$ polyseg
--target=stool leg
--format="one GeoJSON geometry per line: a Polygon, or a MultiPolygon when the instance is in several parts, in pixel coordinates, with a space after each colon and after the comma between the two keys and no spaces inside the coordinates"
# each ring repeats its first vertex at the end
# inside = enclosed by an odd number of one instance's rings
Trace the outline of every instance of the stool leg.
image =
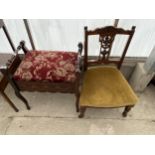
{"type": "Polygon", "coordinates": [[[1,92],[2,95],[8,103],[15,111],[16,112],[20,111],[18,109],[8,97],[4,92],[1,92]]]}
{"type": "Polygon", "coordinates": [[[76,90],[75,94],[76,96],[76,112],[79,112],[79,104],[80,92],[79,88],[80,86],[81,76],[80,72],[77,72],[76,75],[77,79],[75,84],[76,90]]]}
{"type": "Polygon", "coordinates": [[[22,100],[26,106],[26,107],[29,111],[31,109],[27,101],[20,93],[21,92],[15,91],[16,96],[22,100]]]}
{"type": "Polygon", "coordinates": [[[76,95],[76,112],[79,112],[79,101],[80,95],[79,91],[76,95]]]}

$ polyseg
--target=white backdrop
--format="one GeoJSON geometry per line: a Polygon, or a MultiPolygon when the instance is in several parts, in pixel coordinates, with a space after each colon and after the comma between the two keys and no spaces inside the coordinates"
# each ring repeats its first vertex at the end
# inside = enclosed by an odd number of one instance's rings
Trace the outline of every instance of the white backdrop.
{"type": "MultiPolygon", "coordinates": [[[[69,20],[65,19],[61,20],[55,19],[57,20],[29,20],[30,25],[34,38],[35,44],[37,49],[41,49],[50,50],[48,49],[55,50],[63,50],[76,51],[78,42],[83,42],[84,40],[84,26],[88,26],[91,29],[93,29],[97,27],[102,27],[108,25],[112,25],[114,24],[114,20],[89,20],[74,20],[76,19],[69,20]]],[[[90,54],[94,55],[97,48],[97,45],[94,43],[97,42],[99,41],[94,39],[92,40],[91,38],[91,49],[90,54]]]]}
{"type": "Polygon", "coordinates": [[[155,19],[151,20],[147,19],[129,19],[127,20],[120,20],[118,26],[127,29],[133,26],[134,24],[136,27],[136,31],[135,33],[132,41],[128,51],[127,56],[133,56],[142,57],[149,56],[150,53],[152,49],[155,44],[155,19]]]}
{"type": "MultiPolygon", "coordinates": [[[[83,41],[84,37],[84,26],[88,26],[89,29],[93,29],[97,27],[101,27],[114,24],[114,19],[98,19],[93,20],[87,19],[50,19],[52,20],[46,19],[41,20],[35,19],[30,19],[28,20],[32,33],[36,49],[51,50],[63,50],[76,51],[78,42],[83,41]]],[[[152,48],[155,44],[155,20],[144,20],[138,19],[132,20],[120,19],[119,22],[118,27],[122,27],[125,29],[130,29],[134,24],[136,27],[136,31],[128,51],[127,56],[136,57],[145,57],[149,56],[152,48]]],[[[20,40],[25,40],[28,47],[31,48],[27,34],[22,20],[15,20],[4,20],[5,23],[16,47],[20,40]]],[[[12,53],[12,51],[7,40],[0,30],[0,53],[12,53]]],[[[126,38],[120,37],[116,37],[116,40],[114,44],[114,48],[112,50],[112,55],[120,55],[122,50],[122,45],[126,40],[126,38]]],[[[98,39],[97,37],[94,39],[90,38],[90,42],[89,47],[90,55],[97,55],[99,48],[98,39]]]]}

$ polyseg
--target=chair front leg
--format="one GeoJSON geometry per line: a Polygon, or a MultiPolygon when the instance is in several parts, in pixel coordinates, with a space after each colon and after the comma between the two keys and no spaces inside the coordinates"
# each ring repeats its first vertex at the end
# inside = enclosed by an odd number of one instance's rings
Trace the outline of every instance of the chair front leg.
{"type": "Polygon", "coordinates": [[[87,107],[80,107],[80,111],[79,118],[83,118],[85,114],[86,108],[87,107]]]}
{"type": "Polygon", "coordinates": [[[124,116],[122,117],[127,117],[128,112],[134,107],[132,106],[126,106],[122,114],[124,116]]]}

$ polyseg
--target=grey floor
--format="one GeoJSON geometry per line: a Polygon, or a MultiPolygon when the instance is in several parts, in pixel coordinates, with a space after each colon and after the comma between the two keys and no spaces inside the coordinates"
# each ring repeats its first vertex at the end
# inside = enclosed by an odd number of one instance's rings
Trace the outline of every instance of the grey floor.
{"type": "Polygon", "coordinates": [[[14,112],[3,98],[0,95],[0,134],[5,134],[9,135],[11,134],[15,135],[20,134],[44,134],[42,135],[49,134],[97,134],[155,134],[155,87],[151,84],[142,94],[138,94],[140,101],[132,110],[129,114],[127,118],[122,118],[121,113],[123,110],[123,108],[111,109],[89,109],[86,111],[86,115],[84,119],[77,118],[78,115],[75,111],[75,99],[74,95],[69,94],[51,93],[44,93],[32,92],[34,93],[26,92],[22,93],[28,100],[32,108],[29,112],[24,105],[14,94],[12,89],[9,85],[5,91],[12,100],[20,110],[18,113],[14,112]]]}

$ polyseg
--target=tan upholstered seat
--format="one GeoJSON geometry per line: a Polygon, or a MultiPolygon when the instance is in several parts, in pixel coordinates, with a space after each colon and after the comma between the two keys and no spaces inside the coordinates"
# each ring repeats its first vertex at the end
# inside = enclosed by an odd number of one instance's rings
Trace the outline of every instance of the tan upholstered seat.
{"type": "Polygon", "coordinates": [[[126,80],[118,69],[114,67],[98,67],[96,68],[89,68],[85,74],[84,77],[83,86],[81,92],[80,102],[80,106],[93,107],[119,107],[133,105],[139,100],[135,94],[126,80]]]}

